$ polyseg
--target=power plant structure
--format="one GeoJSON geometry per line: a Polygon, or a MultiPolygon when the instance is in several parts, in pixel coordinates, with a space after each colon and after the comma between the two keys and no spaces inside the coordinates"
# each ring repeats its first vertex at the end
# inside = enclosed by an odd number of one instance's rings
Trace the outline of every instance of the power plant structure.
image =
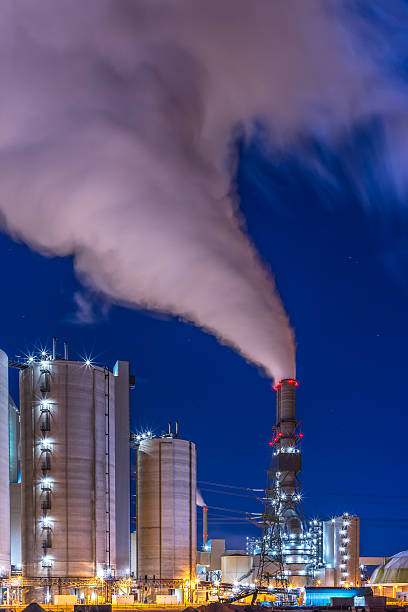
{"type": "Polygon", "coordinates": [[[326,520],[306,520],[302,510],[302,494],[300,485],[302,432],[295,411],[296,379],[283,379],[274,387],[277,393],[276,418],[271,444],[271,459],[265,491],[261,537],[247,539],[247,550],[226,550],[225,541],[208,538],[208,509],[197,488],[197,463],[195,443],[179,438],[178,423],[157,437],[150,431],[138,435],[130,431],[130,390],[135,385],[128,361],[119,361],[111,368],[69,358],[67,342],[59,356],[55,338],[52,349],[13,362],[0,350],[0,444],[10,452],[0,455],[0,585],[3,602],[33,601],[65,605],[111,601],[117,604],[148,603],[170,604],[216,600],[273,597],[291,604],[303,601],[309,588],[358,589],[362,583],[359,561],[359,518],[346,514],[326,520]],[[8,367],[19,369],[20,402],[18,408],[8,394],[8,367]],[[197,507],[201,508],[203,520],[203,550],[197,550],[197,507]],[[136,503],[131,503],[133,490],[136,503]]]}
{"type": "Polygon", "coordinates": [[[359,587],[361,583],[361,571],[359,565],[359,518],[345,513],[341,516],[325,521],[317,519],[306,521],[301,506],[302,497],[299,476],[301,469],[301,452],[300,443],[303,436],[299,429],[300,423],[295,416],[295,395],[298,382],[293,379],[283,379],[274,388],[277,393],[276,416],[276,423],[273,429],[274,436],[271,442],[272,454],[266,490],[263,537],[248,542],[248,550],[254,557],[254,571],[251,577],[253,583],[255,573],[260,583],[265,580],[269,584],[271,580],[280,588],[290,587],[299,589],[316,585],[323,587],[359,587]]]}

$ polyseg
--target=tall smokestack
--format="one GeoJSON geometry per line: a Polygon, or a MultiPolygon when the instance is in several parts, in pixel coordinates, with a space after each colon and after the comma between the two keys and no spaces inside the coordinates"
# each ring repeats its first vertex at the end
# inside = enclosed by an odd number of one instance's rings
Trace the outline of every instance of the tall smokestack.
{"type": "Polygon", "coordinates": [[[203,551],[205,548],[206,543],[208,540],[208,507],[203,505],[203,551]]]}
{"type": "Polygon", "coordinates": [[[301,468],[301,457],[300,450],[297,446],[298,438],[297,427],[300,422],[296,420],[295,411],[295,394],[298,383],[295,379],[282,379],[275,388],[277,392],[276,434],[273,441],[274,451],[272,465],[272,474],[275,482],[278,486],[279,496],[281,503],[281,512],[284,528],[288,534],[300,534],[303,528],[297,507],[300,501],[300,496],[298,475],[301,468]]]}
{"type": "Polygon", "coordinates": [[[55,362],[56,358],[57,342],[57,338],[55,337],[53,337],[53,343],[52,354],[52,358],[55,362]]]}
{"type": "Polygon", "coordinates": [[[68,342],[66,341],[64,341],[64,359],[67,360],[68,360],[68,342]]]}

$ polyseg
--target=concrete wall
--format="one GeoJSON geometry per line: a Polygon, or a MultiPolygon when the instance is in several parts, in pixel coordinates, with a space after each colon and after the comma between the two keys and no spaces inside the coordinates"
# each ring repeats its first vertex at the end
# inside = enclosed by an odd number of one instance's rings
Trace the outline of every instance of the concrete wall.
{"type": "Polygon", "coordinates": [[[225,539],[211,539],[210,542],[211,549],[210,560],[210,571],[217,571],[221,570],[221,558],[223,554],[224,556],[225,550],[225,539]]]}
{"type": "Polygon", "coordinates": [[[129,401],[129,361],[117,361],[113,370],[115,386],[115,474],[116,492],[115,496],[116,516],[116,572],[118,576],[125,576],[130,569],[130,464],[129,431],[130,408],[129,401]]]}
{"type": "Polygon", "coordinates": [[[21,545],[21,483],[16,483],[12,482],[10,485],[10,530],[11,534],[10,538],[11,552],[11,565],[15,566],[19,566],[22,564],[21,545]]]}
{"type": "Polygon", "coordinates": [[[130,535],[130,571],[132,575],[136,575],[136,568],[137,546],[137,539],[136,532],[132,532],[130,535]]]}
{"type": "Polygon", "coordinates": [[[222,582],[224,583],[233,584],[235,581],[245,585],[252,583],[252,557],[247,555],[236,555],[228,554],[221,557],[222,582]]]}

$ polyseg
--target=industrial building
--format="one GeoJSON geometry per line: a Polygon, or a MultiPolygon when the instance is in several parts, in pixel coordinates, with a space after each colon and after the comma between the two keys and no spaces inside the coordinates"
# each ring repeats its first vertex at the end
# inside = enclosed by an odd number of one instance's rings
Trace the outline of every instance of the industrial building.
{"type": "MultiPolygon", "coordinates": [[[[195,443],[179,438],[178,423],[156,438],[151,431],[140,434],[129,432],[130,391],[134,381],[127,361],[119,361],[111,368],[69,358],[67,342],[60,356],[55,338],[52,349],[13,362],[0,350],[0,443],[10,451],[0,456],[0,544],[0,569],[3,601],[18,600],[61,603],[114,601],[118,603],[179,603],[225,599],[284,597],[291,604],[325,600],[335,591],[337,595],[359,589],[364,582],[359,560],[359,518],[346,513],[326,520],[307,520],[303,514],[300,478],[302,433],[295,412],[296,379],[284,379],[277,384],[276,422],[271,443],[271,463],[268,471],[261,536],[247,539],[246,550],[226,550],[225,540],[208,537],[208,510],[197,489],[197,464],[195,443]],[[19,369],[19,409],[8,394],[8,367],[19,369]],[[203,509],[202,550],[197,550],[197,507],[203,509]],[[134,484],[135,504],[131,505],[131,476],[134,484]],[[132,469],[129,452],[135,453],[132,469]],[[131,522],[131,506],[136,514],[131,522]]],[[[386,559],[373,578],[378,594],[386,593],[391,572],[407,560],[386,559]]]]}
{"type": "MultiPolygon", "coordinates": [[[[370,584],[375,595],[383,596],[405,602],[408,601],[408,550],[399,552],[390,558],[382,559],[370,577],[370,584]]],[[[363,560],[367,563],[368,560],[363,560]]]]}

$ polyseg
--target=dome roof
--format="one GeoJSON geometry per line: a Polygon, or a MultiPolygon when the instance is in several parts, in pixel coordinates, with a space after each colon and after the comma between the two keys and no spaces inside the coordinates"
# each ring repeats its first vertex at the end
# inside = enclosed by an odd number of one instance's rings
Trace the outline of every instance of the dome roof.
{"type": "Polygon", "coordinates": [[[377,567],[372,574],[370,581],[371,584],[376,585],[374,584],[403,583],[408,584],[408,549],[393,556],[383,565],[377,567]]]}

